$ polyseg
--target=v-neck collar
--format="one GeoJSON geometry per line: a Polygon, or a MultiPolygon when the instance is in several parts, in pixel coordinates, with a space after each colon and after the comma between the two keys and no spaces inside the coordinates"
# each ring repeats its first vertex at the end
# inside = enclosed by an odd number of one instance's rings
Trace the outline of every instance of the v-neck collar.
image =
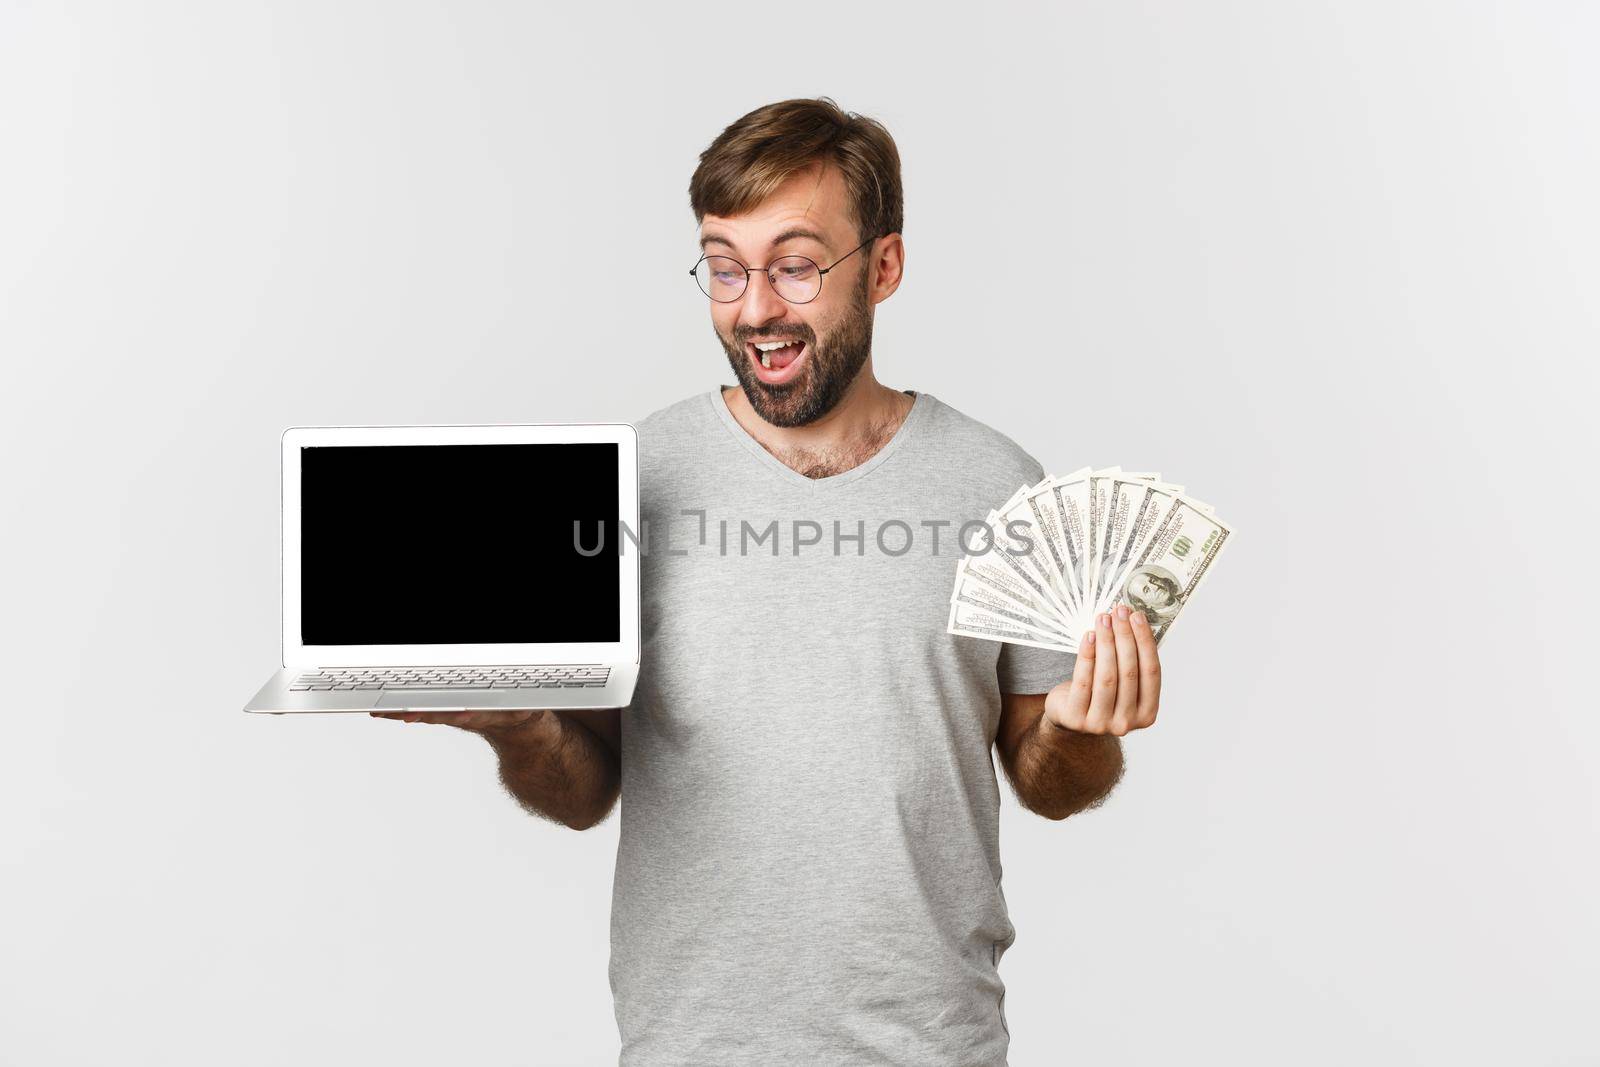
{"type": "Polygon", "coordinates": [[[890,439],[875,453],[864,462],[846,471],[822,478],[810,478],[784,464],[767,450],[741,426],[732,414],[722,394],[722,385],[705,394],[718,418],[731,435],[759,461],[780,477],[793,484],[817,490],[843,485],[865,476],[882,464],[914,433],[925,417],[933,399],[930,393],[911,390],[904,391],[913,396],[913,406],[890,439]]]}

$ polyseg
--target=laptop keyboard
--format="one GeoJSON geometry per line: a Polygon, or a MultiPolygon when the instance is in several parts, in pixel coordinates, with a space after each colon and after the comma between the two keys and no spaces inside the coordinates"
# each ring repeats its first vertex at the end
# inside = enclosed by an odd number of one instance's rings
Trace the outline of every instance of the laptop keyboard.
{"type": "Polygon", "coordinates": [[[416,667],[332,668],[299,673],[289,685],[290,691],[311,691],[409,689],[496,689],[582,687],[603,687],[608,683],[609,667],[593,665],[556,665],[552,666],[454,667],[416,667]]]}

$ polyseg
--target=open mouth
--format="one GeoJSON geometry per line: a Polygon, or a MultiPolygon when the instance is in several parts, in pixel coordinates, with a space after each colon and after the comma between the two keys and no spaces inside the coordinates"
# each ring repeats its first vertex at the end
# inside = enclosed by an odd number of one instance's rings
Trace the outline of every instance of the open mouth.
{"type": "MultiPolygon", "coordinates": [[[[757,378],[767,384],[778,385],[793,379],[799,372],[808,348],[805,342],[796,340],[791,343],[766,351],[757,348],[756,343],[746,342],[746,350],[757,378]]],[[[763,346],[774,342],[761,342],[763,346]]]]}

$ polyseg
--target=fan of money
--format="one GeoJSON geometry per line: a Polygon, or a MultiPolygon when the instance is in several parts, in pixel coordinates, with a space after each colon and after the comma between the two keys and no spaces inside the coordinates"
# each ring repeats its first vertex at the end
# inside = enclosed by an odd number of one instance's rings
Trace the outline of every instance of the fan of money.
{"type": "Polygon", "coordinates": [[[986,533],[962,537],[963,556],[958,564],[947,629],[952,634],[1076,652],[1081,634],[1093,629],[1096,616],[1122,603],[1145,613],[1158,646],[1234,534],[1232,528],[1215,516],[1214,509],[1152,472],[1127,472],[1116,468],[1084,468],[1062,477],[1049,476],[1034,486],[1023,486],[985,519],[986,533]]]}

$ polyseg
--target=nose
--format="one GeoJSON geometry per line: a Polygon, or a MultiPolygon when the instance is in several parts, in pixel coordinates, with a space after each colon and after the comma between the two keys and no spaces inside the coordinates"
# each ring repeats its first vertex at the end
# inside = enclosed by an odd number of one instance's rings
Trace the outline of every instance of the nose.
{"type": "Polygon", "coordinates": [[[758,327],[785,316],[788,312],[789,304],[776,294],[769,275],[764,270],[750,272],[745,290],[739,299],[741,303],[739,321],[746,326],[758,327]]]}

